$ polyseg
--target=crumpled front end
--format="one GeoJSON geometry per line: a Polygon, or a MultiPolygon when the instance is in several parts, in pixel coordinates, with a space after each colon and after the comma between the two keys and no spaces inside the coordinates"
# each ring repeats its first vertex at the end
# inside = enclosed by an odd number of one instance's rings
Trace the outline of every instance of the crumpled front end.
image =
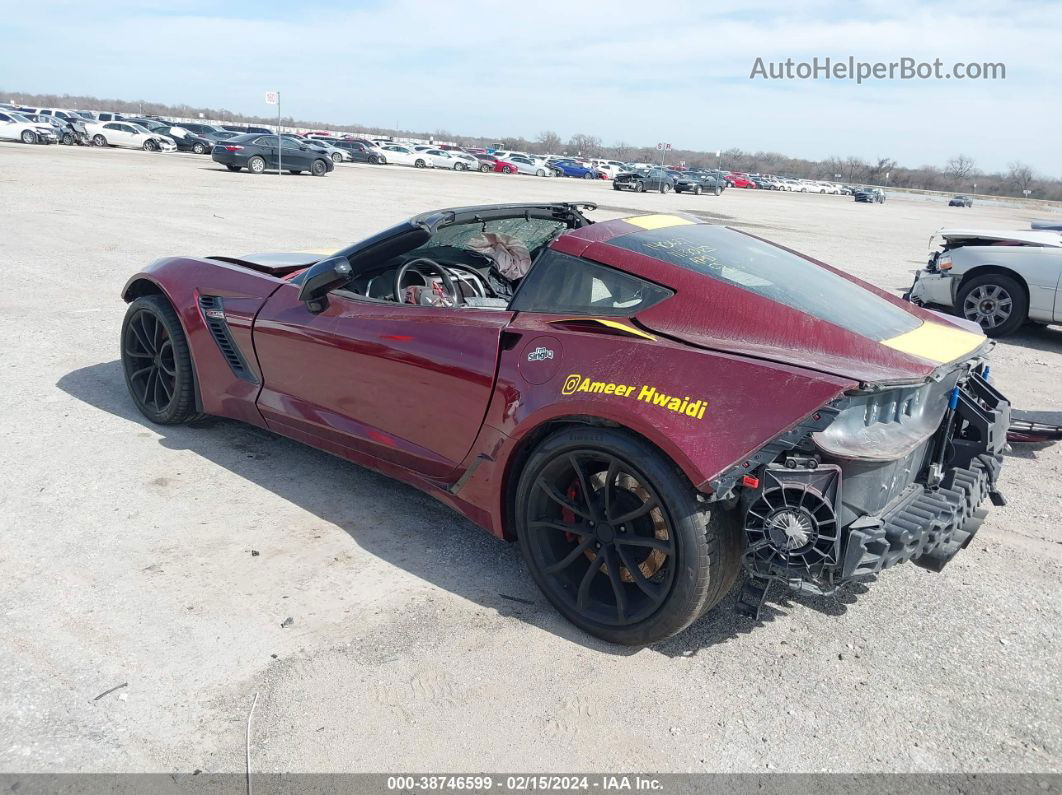
{"type": "Polygon", "coordinates": [[[847,394],[774,441],[714,484],[717,495],[734,485],[747,539],[746,566],[749,578],[738,604],[741,611],[755,616],[772,581],[796,590],[822,595],[907,560],[937,572],[970,543],[988,511],[980,507],[987,499],[997,506],[1006,503],[996,488],[1010,417],[1010,403],[987,380],[988,367],[976,359],[952,369],[937,381],[915,386],[847,394]]]}

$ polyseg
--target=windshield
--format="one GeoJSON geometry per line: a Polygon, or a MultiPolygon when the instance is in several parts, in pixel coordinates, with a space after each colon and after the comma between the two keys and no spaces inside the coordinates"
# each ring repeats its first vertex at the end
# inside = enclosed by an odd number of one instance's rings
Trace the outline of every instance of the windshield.
{"type": "Polygon", "coordinates": [[[922,324],[918,318],[857,284],[784,249],[722,226],[706,224],[691,224],[635,233],[612,239],[609,244],[640,253],[696,272],[751,292],[878,341],[910,331],[922,324]]]}
{"type": "Polygon", "coordinates": [[[420,249],[425,249],[445,246],[469,250],[469,241],[484,234],[496,234],[514,237],[524,244],[531,253],[549,241],[559,232],[567,228],[565,222],[546,219],[527,218],[521,217],[453,225],[439,228],[420,249]]]}

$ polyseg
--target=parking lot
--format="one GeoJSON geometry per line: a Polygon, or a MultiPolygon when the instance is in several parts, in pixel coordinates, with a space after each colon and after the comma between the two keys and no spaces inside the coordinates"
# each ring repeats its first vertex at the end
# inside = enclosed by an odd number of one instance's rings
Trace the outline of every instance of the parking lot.
{"type": "MultiPolygon", "coordinates": [[[[1013,449],[1000,481],[1010,505],[994,509],[973,544],[939,575],[908,564],[887,571],[870,587],[828,599],[772,597],[759,624],[733,614],[734,595],[683,635],[656,647],[632,650],[593,640],[566,623],[536,590],[514,547],[501,543],[411,488],[282,438],[227,420],[167,428],[148,425],[129,400],[117,355],[127,276],[159,256],[338,248],[425,209],[534,199],[599,202],[595,219],[648,212],[693,212],[794,248],[899,294],[925,259],[931,232],[944,225],[1020,229],[1051,211],[980,204],[968,209],[892,196],[884,205],[856,204],[851,197],[730,189],[721,196],[617,193],[605,182],[343,164],[326,177],[231,174],[205,156],[0,143],[0,256],[6,285],[0,296],[0,467],[0,769],[7,771],[243,771],[246,714],[257,691],[251,765],[267,771],[411,771],[611,770],[680,771],[1059,771],[1062,753],[1062,445],[1013,449]]],[[[991,366],[995,383],[1021,409],[1062,409],[1062,327],[1031,327],[997,345],[991,366]]]]}

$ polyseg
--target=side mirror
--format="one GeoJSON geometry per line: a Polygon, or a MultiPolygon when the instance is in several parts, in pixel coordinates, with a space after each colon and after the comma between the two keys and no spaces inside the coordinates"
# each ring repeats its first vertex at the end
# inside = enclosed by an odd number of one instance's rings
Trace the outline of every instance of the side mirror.
{"type": "Polygon", "coordinates": [[[327,293],[346,285],[351,280],[352,269],[345,257],[335,257],[318,262],[309,269],[303,281],[298,298],[306,305],[307,310],[314,314],[318,314],[326,309],[328,305],[327,293]]]}

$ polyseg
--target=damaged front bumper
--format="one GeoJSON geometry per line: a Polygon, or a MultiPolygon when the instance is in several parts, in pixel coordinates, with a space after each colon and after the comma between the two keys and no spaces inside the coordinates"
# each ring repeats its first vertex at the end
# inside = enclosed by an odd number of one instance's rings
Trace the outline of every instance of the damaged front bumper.
{"type": "Polygon", "coordinates": [[[922,306],[935,306],[953,307],[955,298],[955,286],[957,279],[949,272],[921,270],[915,272],[915,279],[910,289],[903,295],[904,299],[922,306]]]}
{"type": "Polygon", "coordinates": [[[887,567],[908,561],[937,572],[971,542],[987,512],[979,506],[987,499],[997,506],[1006,503],[996,487],[1010,419],[1010,404],[984,377],[984,365],[979,365],[945,388],[952,406],[930,437],[895,462],[842,461],[813,451],[809,441],[842,411],[836,406],[816,413],[816,424],[800,428],[766,447],[771,461],[744,477],[740,499],[747,542],[745,565],[749,576],[738,603],[739,612],[756,616],[772,582],[793,590],[827,596],[846,583],[873,576],[887,567]]]}

